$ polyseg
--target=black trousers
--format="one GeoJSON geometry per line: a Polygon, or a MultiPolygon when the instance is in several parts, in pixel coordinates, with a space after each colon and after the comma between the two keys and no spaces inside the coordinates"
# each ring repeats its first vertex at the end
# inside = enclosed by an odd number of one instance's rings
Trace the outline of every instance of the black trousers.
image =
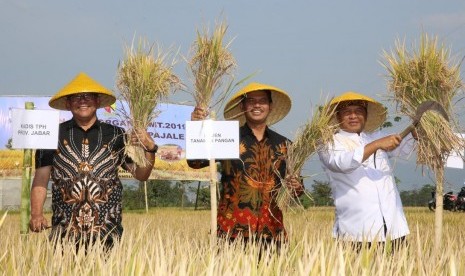
{"type": "MultiPolygon", "coordinates": [[[[386,246],[386,242],[344,242],[344,247],[349,247],[356,251],[356,252],[360,252],[363,248],[367,248],[368,249],[374,246],[378,246],[378,248],[383,249],[383,251],[386,246]]],[[[394,252],[399,250],[399,249],[408,245],[408,243],[405,236],[398,238],[390,241],[390,247],[392,251],[390,252],[394,253],[394,252]]]]}
{"type": "Polygon", "coordinates": [[[65,243],[70,243],[75,245],[76,254],[80,250],[85,250],[85,254],[87,254],[90,247],[96,244],[96,243],[100,243],[103,247],[104,252],[107,253],[112,249],[115,243],[119,238],[119,236],[109,234],[104,237],[96,237],[94,236],[90,238],[76,238],[68,236],[66,233],[60,232],[52,232],[49,238],[54,244],[56,249],[58,243],[64,244],[65,243]]]}
{"type": "Polygon", "coordinates": [[[230,244],[237,243],[242,243],[243,249],[246,250],[248,246],[253,245],[259,246],[258,247],[258,258],[259,262],[261,261],[263,256],[266,252],[270,251],[270,254],[279,254],[281,250],[281,241],[273,239],[256,237],[252,238],[246,237],[240,237],[234,238],[230,237],[226,239],[228,240],[230,244]]]}

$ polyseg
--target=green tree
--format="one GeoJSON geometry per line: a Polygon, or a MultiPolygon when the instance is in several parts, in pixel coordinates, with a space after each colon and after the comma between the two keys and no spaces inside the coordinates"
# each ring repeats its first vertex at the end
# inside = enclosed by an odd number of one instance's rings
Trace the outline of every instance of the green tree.
{"type": "MultiPolygon", "coordinates": [[[[173,183],[172,181],[160,180],[149,180],[147,183],[147,195],[149,207],[180,207],[184,205],[191,205],[184,188],[185,183],[179,182],[173,183]]],[[[145,203],[143,182],[139,183],[139,187],[132,185],[126,185],[123,190],[123,209],[145,209],[145,203]]]]}
{"type": "Polygon", "coordinates": [[[180,192],[180,188],[176,185],[172,186],[171,181],[159,180],[150,180],[148,183],[148,190],[149,206],[160,207],[166,207],[181,206],[180,192]]]}
{"type": "Polygon", "coordinates": [[[138,187],[130,185],[124,185],[123,188],[123,196],[122,194],[123,202],[123,209],[127,210],[144,209],[145,207],[145,202],[142,200],[140,200],[141,194],[141,192],[138,187]]]}
{"type": "Polygon", "coordinates": [[[404,206],[427,206],[428,202],[432,197],[432,196],[431,192],[435,190],[434,186],[430,184],[426,184],[419,189],[402,191],[401,190],[400,195],[403,205],[404,206]]]}
{"type": "Polygon", "coordinates": [[[197,193],[197,187],[191,187],[189,188],[192,193],[196,194],[198,203],[199,208],[200,207],[209,209],[210,207],[210,186],[208,185],[201,187],[198,190],[198,196],[197,193]]]}
{"type": "Polygon", "coordinates": [[[299,198],[300,204],[306,209],[314,205],[313,199],[311,198],[311,194],[303,193],[299,198]]]}
{"type": "Polygon", "coordinates": [[[333,200],[331,192],[331,188],[329,182],[327,181],[322,181],[314,180],[312,187],[311,195],[316,206],[329,206],[333,205],[333,200]]]}

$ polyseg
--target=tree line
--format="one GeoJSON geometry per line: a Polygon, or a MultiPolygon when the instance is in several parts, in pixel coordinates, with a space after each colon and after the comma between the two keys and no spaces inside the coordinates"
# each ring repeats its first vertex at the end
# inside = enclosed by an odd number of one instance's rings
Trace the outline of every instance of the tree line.
{"type": "MultiPolygon", "coordinates": [[[[187,181],[152,180],[150,180],[145,183],[147,190],[147,199],[148,207],[186,207],[209,208],[210,204],[210,191],[207,185],[201,185],[197,182],[187,181]]],[[[146,205],[145,200],[145,191],[144,182],[138,182],[138,185],[124,185],[123,192],[123,209],[127,210],[144,209],[146,205]]]]}
{"type": "MultiPolygon", "coordinates": [[[[210,194],[209,183],[204,182],[202,183],[195,181],[178,181],[156,180],[150,180],[146,182],[147,190],[147,199],[149,207],[195,207],[199,209],[205,209],[210,208],[210,194]]],[[[331,193],[331,188],[328,181],[323,181],[315,180],[310,189],[303,195],[299,199],[300,203],[306,208],[314,206],[333,206],[333,199],[331,193]]],[[[125,185],[123,192],[123,208],[127,210],[145,209],[145,200],[144,183],[139,181],[138,185],[125,185]]],[[[432,184],[427,184],[418,189],[403,191],[399,193],[404,206],[427,206],[428,202],[432,197],[432,192],[436,189],[432,184]]]]}

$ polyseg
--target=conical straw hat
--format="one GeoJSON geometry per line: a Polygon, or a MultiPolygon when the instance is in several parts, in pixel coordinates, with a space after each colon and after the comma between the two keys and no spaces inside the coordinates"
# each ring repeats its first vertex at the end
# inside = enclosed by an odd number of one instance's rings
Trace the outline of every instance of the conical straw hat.
{"type": "Polygon", "coordinates": [[[224,118],[227,120],[239,120],[240,125],[243,125],[245,122],[245,116],[241,108],[240,104],[243,99],[243,95],[251,92],[258,91],[267,90],[271,92],[271,96],[273,104],[273,106],[268,116],[266,121],[267,125],[271,125],[279,121],[285,117],[290,110],[292,104],[290,98],[286,92],[278,88],[269,85],[257,83],[250,83],[238,92],[229,100],[224,109],[224,118]]]}
{"type": "Polygon", "coordinates": [[[67,97],[74,94],[87,93],[95,93],[99,94],[100,100],[100,105],[97,107],[99,108],[112,105],[116,100],[116,99],[112,92],[91,78],[87,74],[80,72],[74,79],[65,86],[56,94],[51,98],[49,102],[49,106],[53,108],[63,110],[67,110],[66,105],[66,101],[67,97]]]}
{"type": "MultiPolygon", "coordinates": [[[[344,102],[353,101],[367,101],[367,118],[365,126],[364,131],[371,132],[377,129],[385,122],[387,113],[385,107],[380,103],[371,98],[361,94],[355,92],[349,91],[339,96],[334,98],[330,103],[332,105],[339,105],[344,102]]],[[[335,114],[332,119],[331,124],[338,124],[338,122],[335,114]]]]}

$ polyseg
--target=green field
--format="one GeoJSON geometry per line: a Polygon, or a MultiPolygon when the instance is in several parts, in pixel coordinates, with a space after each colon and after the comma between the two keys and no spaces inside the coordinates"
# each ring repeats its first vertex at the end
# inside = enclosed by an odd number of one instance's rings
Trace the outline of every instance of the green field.
{"type": "Polygon", "coordinates": [[[374,248],[357,253],[350,249],[345,249],[338,243],[333,240],[330,234],[334,216],[334,208],[313,208],[295,213],[286,213],[285,218],[290,242],[283,247],[280,254],[265,255],[259,262],[257,247],[252,246],[244,250],[241,246],[226,244],[220,241],[216,246],[211,247],[209,239],[209,210],[196,211],[189,209],[171,209],[167,208],[153,209],[147,214],[143,212],[123,213],[123,219],[125,230],[122,240],[106,257],[99,246],[94,246],[86,256],[81,250],[77,254],[71,245],[64,244],[62,250],[54,250],[47,238],[47,233],[19,235],[19,214],[9,214],[1,227],[0,249],[0,270],[3,275],[252,275],[465,275],[465,263],[462,259],[465,255],[465,213],[457,213],[444,212],[444,236],[442,248],[434,251],[434,213],[424,208],[405,208],[411,232],[408,241],[408,246],[394,253],[374,248]]]}

